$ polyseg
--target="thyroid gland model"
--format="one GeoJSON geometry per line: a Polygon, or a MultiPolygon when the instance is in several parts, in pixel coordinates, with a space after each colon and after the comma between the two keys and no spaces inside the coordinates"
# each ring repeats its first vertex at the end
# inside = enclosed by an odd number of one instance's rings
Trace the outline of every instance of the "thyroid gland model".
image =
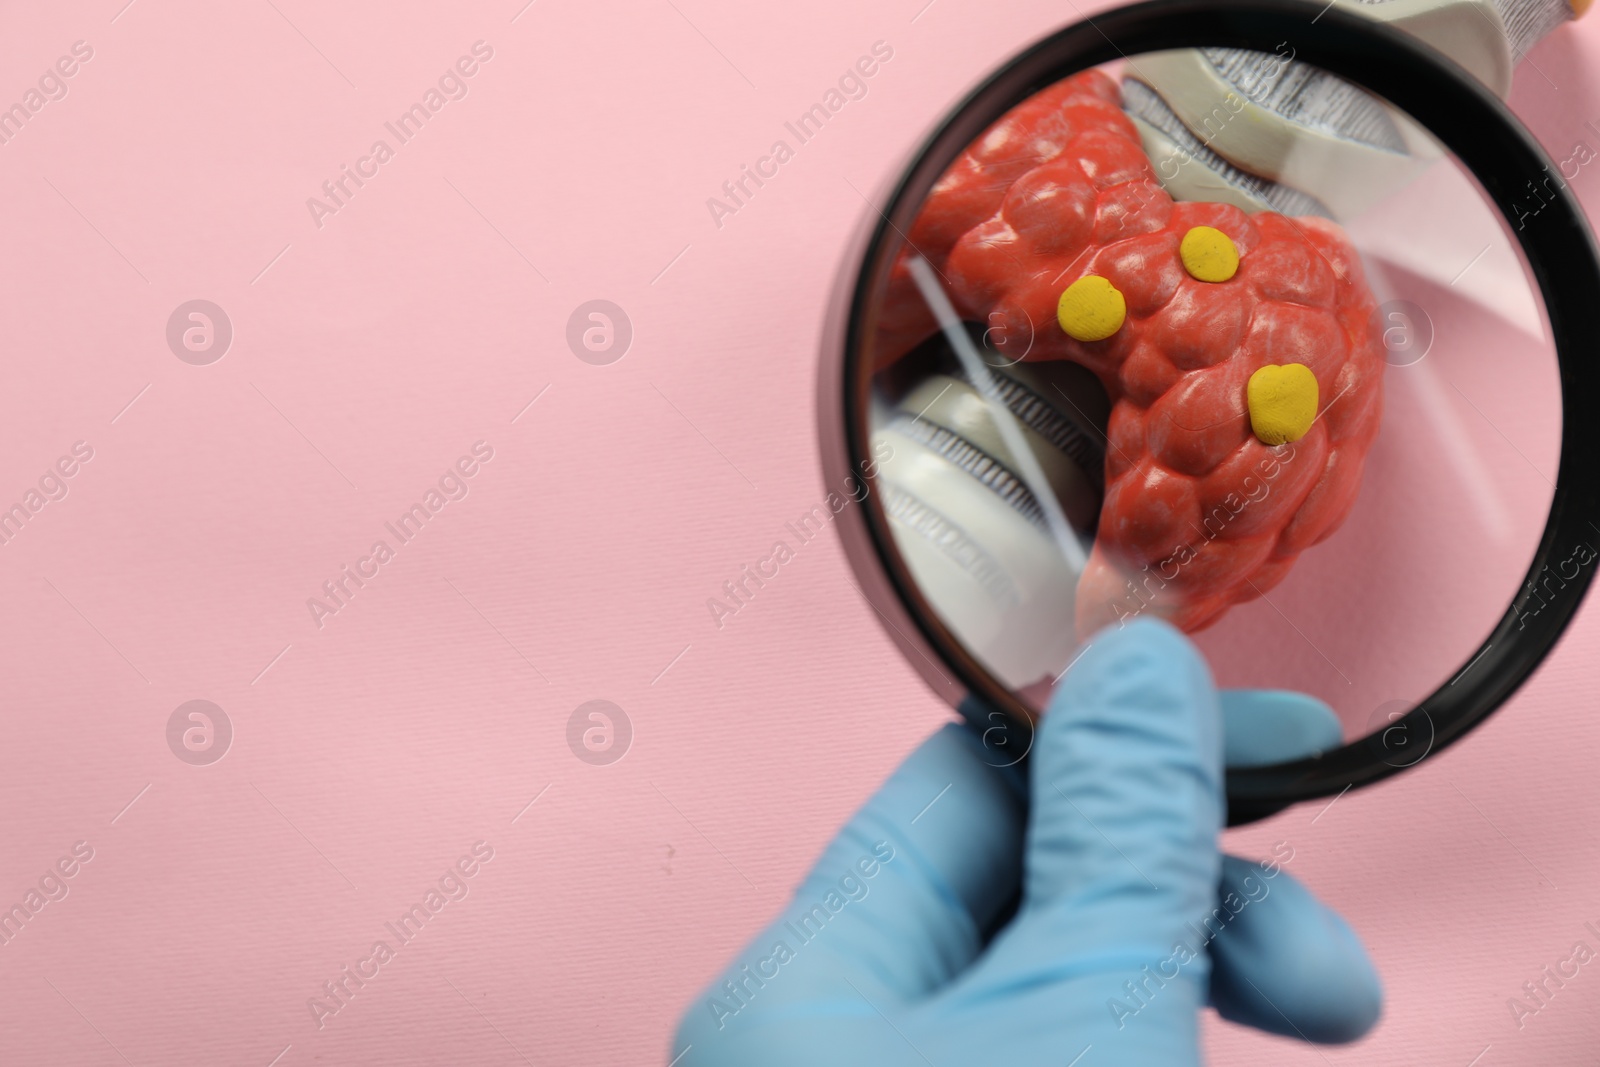
{"type": "Polygon", "coordinates": [[[1004,682],[1018,688],[1051,678],[1092,631],[1148,613],[1195,632],[1283,581],[1304,551],[1335,532],[1352,508],[1381,415],[1383,351],[1360,258],[1334,221],[1207,202],[1175,202],[1154,171],[1116,83],[1097,70],[1055,84],[1015,108],[970,145],[934,186],[891,272],[875,325],[871,357],[883,380],[905,385],[876,410],[873,438],[893,446],[894,459],[884,464],[884,505],[900,550],[934,609],[1004,682]],[[950,366],[948,336],[912,274],[918,257],[933,269],[992,378],[980,384],[950,366]],[[1092,546],[1074,560],[1049,522],[1044,492],[1092,546]],[[1024,464],[1014,452],[1020,439],[1034,456],[1024,464]]]}

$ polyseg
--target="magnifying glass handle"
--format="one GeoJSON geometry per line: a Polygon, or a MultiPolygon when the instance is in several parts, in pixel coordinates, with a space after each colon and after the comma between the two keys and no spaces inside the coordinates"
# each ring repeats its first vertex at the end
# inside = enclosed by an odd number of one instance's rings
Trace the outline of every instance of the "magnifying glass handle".
{"type": "MultiPolygon", "coordinates": [[[[1271,53],[1231,49],[1180,50],[1142,55],[1128,62],[1123,85],[1125,106],[1163,185],[1175,199],[1231,203],[1249,212],[1269,210],[1292,216],[1319,215],[1347,223],[1400,188],[1438,157],[1431,138],[1400,112],[1353,85],[1299,62],[1289,41],[1271,53]]],[[[1503,98],[1510,92],[1512,69],[1535,43],[1587,9],[1590,0],[1332,0],[1335,4],[1414,35],[1447,55],[1503,98]]]]}

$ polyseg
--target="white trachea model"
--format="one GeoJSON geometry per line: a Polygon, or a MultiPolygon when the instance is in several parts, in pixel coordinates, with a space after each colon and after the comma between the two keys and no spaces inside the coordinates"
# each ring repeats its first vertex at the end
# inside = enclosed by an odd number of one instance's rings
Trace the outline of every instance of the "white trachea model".
{"type": "MultiPolygon", "coordinates": [[[[1124,106],[1137,125],[1159,179],[1174,199],[1229,202],[1249,211],[1272,210],[1291,215],[1319,214],[1345,223],[1393,192],[1439,155],[1430,137],[1403,114],[1359,88],[1297,61],[1289,42],[1270,53],[1230,49],[1185,49],[1129,58],[1124,74],[1124,106]]],[[[1502,98],[1509,94],[1513,67],[1533,44],[1587,7],[1588,0],[1572,6],[1564,0],[1335,0],[1334,5],[1410,33],[1449,57],[1502,98]]]]}
{"type": "MultiPolygon", "coordinates": [[[[894,411],[874,411],[873,446],[890,445],[893,457],[882,463],[883,505],[901,553],[923,596],[969,650],[1008,686],[1018,689],[1045,679],[1067,661],[1075,645],[1074,614],[1078,569],[1066,558],[1048,526],[1038,496],[1026,482],[996,423],[989,401],[964,380],[934,372],[904,396],[894,411]]],[[[1105,395],[1088,371],[1069,363],[1016,365],[993,359],[988,363],[996,393],[1023,435],[1063,516],[1082,541],[1093,537],[1102,489],[1105,395]]]]}

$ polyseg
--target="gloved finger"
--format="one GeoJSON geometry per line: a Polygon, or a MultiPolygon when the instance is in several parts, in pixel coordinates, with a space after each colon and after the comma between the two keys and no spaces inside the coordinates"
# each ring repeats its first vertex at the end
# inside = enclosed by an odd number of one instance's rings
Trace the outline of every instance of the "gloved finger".
{"type": "Polygon", "coordinates": [[[1350,926],[1275,862],[1256,863],[1224,855],[1217,908],[1202,925],[1211,942],[1211,1003],[1224,1018],[1272,1033],[1326,1043],[1350,1042],[1369,1032],[1381,1014],[1382,987],[1371,960],[1350,926]]]}
{"type": "Polygon", "coordinates": [[[1192,916],[1210,907],[1218,872],[1217,836],[1223,817],[1219,699],[1205,663],[1189,640],[1167,623],[1147,619],[1098,635],[1059,688],[1035,740],[1031,767],[1032,812],[1025,855],[1025,909],[1062,909],[1082,916],[1082,925],[1095,926],[1104,909],[1132,909],[1169,922],[1174,915],[1192,916]]]}
{"type": "MultiPolygon", "coordinates": [[[[1336,748],[1344,742],[1340,719],[1326,703],[1303,693],[1284,690],[1226,689],[1220,691],[1224,742],[1224,765],[1229,768],[1247,768],[1297,760],[1336,748]]],[[[1000,760],[1001,755],[1026,753],[1032,735],[1024,728],[1006,727],[1001,716],[970,698],[961,710],[970,723],[989,740],[997,763],[1008,762],[1017,772],[1008,779],[1020,795],[1027,796],[1027,787],[1024,764],[1000,760]]]]}
{"type": "Polygon", "coordinates": [[[777,919],[742,951],[685,1016],[685,1030],[718,1031],[752,1025],[746,1007],[760,1005],[759,1017],[839,1013],[852,1015],[864,1010],[863,995],[876,1004],[913,1000],[947,982],[981,951],[986,931],[1018,891],[1025,812],[998,769],[985,762],[982,742],[970,728],[953,724],[938,731],[914,751],[833,840],[777,919]]]}
{"type": "Polygon", "coordinates": [[[1282,690],[1228,689],[1220,693],[1224,739],[1224,765],[1229,768],[1254,767],[1304,758],[1339,746],[1343,740],[1342,728],[1338,718],[1328,705],[1308,695],[1282,690]]]}
{"type": "Polygon", "coordinates": [[[1221,706],[1208,669],[1193,644],[1166,622],[1143,619],[1098,635],[1067,673],[1037,731],[1030,758],[1031,808],[1024,854],[1023,897],[1019,912],[973,967],[931,1004],[967,1024],[997,1000],[1009,1005],[1008,1045],[1029,1051],[1016,1062],[1068,1061],[1087,1043],[1104,1062],[1185,1064],[1198,1062],[1197,1011],[1205,1005],[1210,961],[1200,946],[1179,950],[1215,903],[1221,862],[1216,839],[1223,821],[1221,706]]]}

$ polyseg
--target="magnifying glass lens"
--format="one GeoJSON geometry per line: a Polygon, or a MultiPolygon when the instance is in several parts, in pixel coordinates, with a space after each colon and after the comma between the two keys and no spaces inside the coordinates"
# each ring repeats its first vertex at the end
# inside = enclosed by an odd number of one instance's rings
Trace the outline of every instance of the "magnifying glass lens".
{"type": "MultiPolygon", "coordinates": [[[[1524,582],[1550,513],[1564,426],[1558,363],[1544,307],[1516,233],[1476,180],[1419,122],[1378,96],[1303,62],[1293,54],[1210,48],[1143,53],[1070,75],[1022,100],[965,144],[931,183],[891,209],[855,336],[866,424],[860,438],[880,489],[873,516],[911,610],[1034,714],[1095,632],[1143,617],[1164,618],[1196,638],[1222,685],[1293,689],[1322,698],[1338,713],[1347,739],[1378,737],[1383,760],[1421,759],[1428,740],[1415,730],[1398,740],[1391,727],[1426,696],[1449,683],[1519,597],[1536,614],[1524,582]]],[[[1547,574],[1552,593],[1595,558],[1582,544],[1547,574]]]]}

